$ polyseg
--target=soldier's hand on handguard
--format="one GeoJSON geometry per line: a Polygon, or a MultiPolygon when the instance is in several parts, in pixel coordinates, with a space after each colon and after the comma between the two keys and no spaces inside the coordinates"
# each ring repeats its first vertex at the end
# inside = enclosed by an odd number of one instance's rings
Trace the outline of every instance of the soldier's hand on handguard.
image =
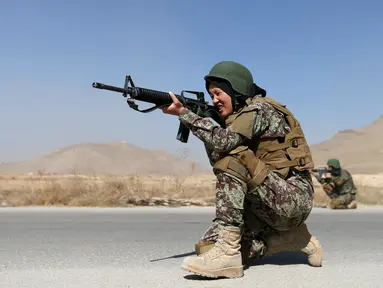
{"type": "Polygon", "coordinates": [[[185,109],[186,109],[183,105],[172,92],[169,92],[170,97],[172,98],[173,102],[170,106],[162,108],[160,108],[163,112],[163,113],[171,115],[179,116],[181,112],[185,109]]]}
{"type": "Polygon", "coordinates": [[[326,172],[323,176],[323,178],[332,178],[332,176],[330,172],[326,172]]]}

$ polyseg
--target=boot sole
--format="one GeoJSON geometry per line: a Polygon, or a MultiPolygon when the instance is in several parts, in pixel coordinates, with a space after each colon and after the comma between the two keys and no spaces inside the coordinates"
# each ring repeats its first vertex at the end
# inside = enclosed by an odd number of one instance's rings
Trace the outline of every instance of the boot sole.
{"type": "Polygon", "coordinates": [[[205,271],[202,270],[197,267],[189,265],[182,265],[181,268],[183,270],[200,276],[212,278],[226,277],[227,278],[239,278],[244,276],[243,266],[220,269],[205,271]]]}

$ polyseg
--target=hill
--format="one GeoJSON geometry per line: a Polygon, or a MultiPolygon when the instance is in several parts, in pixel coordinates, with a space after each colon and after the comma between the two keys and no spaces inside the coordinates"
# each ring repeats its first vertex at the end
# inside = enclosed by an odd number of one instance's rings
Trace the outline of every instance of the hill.
{"type": "Polygon", "coordinates": [[[376,174],[383,173],[383,115],[379,119],[370,124],[359,129],[351,129],[340,131],[331,138],[322,142],[311,146],[311,150],[314,158],[315,164],[318,166],[326,164],[328,158],[334,157],[340,159],[342,167],[349,170],[351,173],[360,174],[376,174]]]}
{"type": "Polygon", "coordinates": [[[123,175],[136,173],[143,175],[190,175],[211,173],[211,169],[202,168],[191,161],[185,160],[182,156],[178,157],[161,150],[147,150],[122,141],[104,144],[88,143],[73,145],[57,150],[43,156],[27,161],[16,163],[5,163],[0,165],[0,173],[18,174],[43,172],[44,173],[70,174],[75,172],[81,174],[106,174],[123,175]]]}
{"type": "MultiPolygon", "coordinates": [[[[147,150],[122,141],[104,144],[86,143],[68,146],[31,160],[18,163],[6,163],[0,165],[0,173],[20,174],[42,172],[46,173],[69,174],[74,172],[82,174],[107,174],[124,175],[137,173],[143,175],[191,175],[212,174],[211,169],[202,167],[191,161],[185,160],[183,156],[178,157],[161,150],[147,150]]],[[[378,174],[383,173],[383,116],[371,124],[359,129],[351,129],[338,132],[331,138],[318,144],[312,145],[311,149],[316,166],[325,165],[328,158],[335,157],[341,160],[342,166],[354,174],[378,174]]]]}

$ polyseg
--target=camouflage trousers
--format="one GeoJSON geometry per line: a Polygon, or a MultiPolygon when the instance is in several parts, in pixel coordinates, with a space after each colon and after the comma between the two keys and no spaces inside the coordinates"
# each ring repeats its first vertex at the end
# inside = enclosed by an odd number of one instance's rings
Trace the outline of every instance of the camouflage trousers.
{"type": "Polygon", "coordinates": [[[343,194],[335,197],[333,196],[330,201],[329,204],[329,208],[334,209],[347,209],[349,204],[353,201],[356,200],[356,195],[354,194],[343,194]]]}
{"type": "Polygon", "coordinates": [[[303,177],[299,175],[294,175],[285,180],[280,177],[275,173],[269,170],[268,176],[262,184],[250,191],[247,191],[246,184],[237,178],[224,172],[220,172],[216,174],[216,216],[212,224],[202,236],[201,241],[216,241],[218,234],[218,224],[235,226],[244,228],[243,240],[252,240],[253,249],[258,250],[264,247],[264,238],[269,235],[273,234],[277,231],[285,231],[294,226],[298,226],[305,221],[311,212],[313,205],[313,200],[314,190],[311,176],[308,174],[303,177]]]}

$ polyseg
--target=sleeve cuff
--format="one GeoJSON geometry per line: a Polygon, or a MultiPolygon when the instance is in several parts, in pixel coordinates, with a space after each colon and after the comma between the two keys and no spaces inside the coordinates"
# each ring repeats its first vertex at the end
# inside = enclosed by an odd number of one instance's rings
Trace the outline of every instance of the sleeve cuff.
{"type": "Polygon", "coordinates": [[[184,108],[180,114],[178,115],[181,117],[191,111],[187,108],[185,106],[184,108]]]}
{"type": "Polygon", "coordinates": [[[186,123],[190,122],[191,121],[189,120],[194,118],[192,117],[196,115],[191,111],[188,109],[186,108],[182,110],[182,111],[179,115],[179,120],[183,122],[187,122],[186,123]]]}

